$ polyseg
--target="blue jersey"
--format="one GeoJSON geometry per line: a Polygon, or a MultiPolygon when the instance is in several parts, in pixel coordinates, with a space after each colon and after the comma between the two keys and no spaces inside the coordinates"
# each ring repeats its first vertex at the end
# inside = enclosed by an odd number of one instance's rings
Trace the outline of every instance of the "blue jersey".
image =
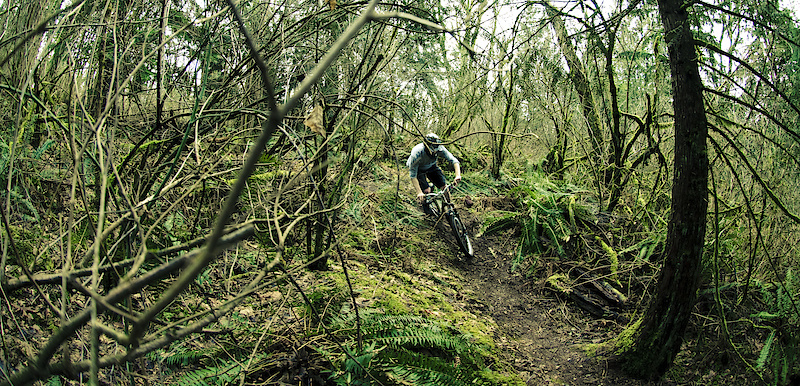
{"type": "MultiPolygon", "coordinates": [[[[418,143],[412,150],[406,164],[409,169],[411,179],[412,178],[416,178],[419,171],[426,171],[437,164],[437,159],[436,155],[430,155],[426,152],[424,143],[418,143]]],[[[459,162],[444,146],[440,145],[437,148],[437,153],[441,155],[452,164],[458,164],[459,162]]]]}

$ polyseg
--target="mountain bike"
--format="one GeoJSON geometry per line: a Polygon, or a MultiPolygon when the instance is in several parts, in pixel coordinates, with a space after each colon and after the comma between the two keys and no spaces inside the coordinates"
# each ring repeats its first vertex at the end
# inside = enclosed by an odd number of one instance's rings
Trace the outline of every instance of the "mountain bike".
{"type": "Polygon", "coordinates": [[[449,184],[443,189],[436,193],[429,193],[425,195],[424,201],[429,208],[429,214],[437,223],[444,216],[450,225],[453,234],[461,250],[467,258],[472,258],[474,253],[471,241],[466,228],[459,216],[454,204],[450,200],[447,193],[453,185],[449,184]]]}

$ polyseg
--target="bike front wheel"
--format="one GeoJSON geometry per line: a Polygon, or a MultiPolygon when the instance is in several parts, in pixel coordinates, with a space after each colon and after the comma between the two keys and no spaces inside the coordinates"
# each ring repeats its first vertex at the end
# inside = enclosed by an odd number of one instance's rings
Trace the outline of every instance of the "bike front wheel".
{"type": "Polygon", "coordinates": [[[428,214],[434,219],[438,219],[442,212],[441,209],[441,202],[437,200],[433,200],[427,203],[428,206],[427,211],[428,209],[428,214]]]}
{"type": "Polygon", "coordinates": [[[472,258],[474,254],[473,248],[467,230],[465,226],[459,217],[456,213],[452,213],[449,217],[449,221],[454,235],[461,250],[468,258],[472,258]]]}

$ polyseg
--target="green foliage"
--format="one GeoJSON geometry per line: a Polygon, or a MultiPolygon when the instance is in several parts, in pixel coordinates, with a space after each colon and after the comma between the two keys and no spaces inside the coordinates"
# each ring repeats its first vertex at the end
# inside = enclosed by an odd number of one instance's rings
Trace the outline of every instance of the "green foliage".
{"type": "Polygon", "coordinates": [[[35,271],[42,270],[54,269],[54,262],[46,256],[42,260],[37,260],[37,256],[41,247],[45,244],[44,240],[44,236],[38,226],[21,227],[10,225],[9,229],[16,247],[17,257],[22,260],[17,262],[25,265],[30,269],[35,271]]]}
{"type": "Polygon", "coordinates": [[[228,385],[238,380],[243,376],[261,367],[267,357],[274,353],[263,353],[251,358],[247,355],[235,353],[233,358],[226,356],[222,358],[223,352],[230,354],[235,352],[246,353],[246,350],[222,350],[215,346],[202,347],[177,345],[167,351],[161,350],[147,354],[148,359],[159,361],[171,368],[177,368],[189,366],[200,367],[193,370],[182,373],[177,384],[188,386],[199,386],[228,385]],[[250,363],[250,367],[244,368],[246,363],[250,363]]]}
{"type": "Polygon", "coordinates": [[[593,215],[591,209],[578,201],[579,196],[585,192],[572,185],[558,186],[541,175],[539,180],[535,179],[512,190],[517,200],[527,212],[522,224],[523,230],[523,238],[521,245],[520,255],[553,251],[560,256],[564,255],[564,242],[575,232],[577,222],[581,220],[593,220],[593,215]],[[548,245],[542,240],[547,240],[548,245]]]}
{"type": "Polygon", "coordinates": [[[779,385],[789,384],[791,377],[800,374],[800,365],[798,361],[800,357],[800,316],[798,312],[800,305],[800,277],[791,268],[787,270],[785,279],[781,285],[774,286],[760,285],[763,300],[770,308],[751,316],[760,319],[769,325],[762,326],[769,331],[756,361],[756,369],[763,371],[769,371],[772,376],[772,385],[779,385]]]}
{"type": "Polygon", "coordinates": [[[12,205],[16,207],[18,215],[26,222],[38,222],[40,218],[39,212],[30,200],[24,195],[20,193],[18,187],[13,187],[9,192],[10,194],[12,205]]]}
{"type": "Polygon", "coordinates": [[[551,253],[561,257],[566,255],[565,245],[576,232],[579,224],[584,221],[594,222],[593,209],[579,198],[586,192],[572,185],[557,185],[539,171],[531,170],[528,175],[518,186],[511,189],[511,194],[522,209],[519,213],[502,212],[485,224],[485,234],[492,234],[517,225],[521,232],[517,255],[514,261],[515,268],[528,257],[551,253]]]}
{"type": "Polygon", "coordinates": [[[216,351],[212,352],[194,347],[188,348],[182,345],[178,345],[167,351],[154,351],[147,354],[148,358],[155,361],[159,361],[170,367],[181,366],[185,366],[190,364],[199,362],[204,357],[216,353],[216,351]]]}
{"type": "Polygon", "coordinates": [[[360,223],[363,217],[362,215],[366,206],[368,205],[369,201],[363,196],[363,192],[359,189],[354,189],[353,191],[351,200],[348,203],[342,210],[342,214],[348,218],[352,219],[356,223],[360,223]]]}
{"type": "MultiPolygon", "coordinates": [[[[185,373],[181,377],[177,384],[185,386],[201,386],[224,385],[229,385],[240,379],[246,371],[245,365],[248,361],[248,358],[235,358],[227,360],[221,360],[215,365],[185,373]]],[[[260,360],[268,356],[270,353],[263,353],[256,356],[254,360],[260,360]]]]}
{"type": "Polygon", "coordinates": [[[666,231],[661,231],[650,235],[645,239],[640,241],[633,245],[618,252],[619,255],[635,254],[632,260],[639,262],[649,262],[651,258],[661,252],[664,246],[664,243],[666,239],[666,231]]]}
{"type": "MultiPolygon", "coordinates": [[[[361,311],[361,330],[363,335],[364,347],[362,351],[347,349],[348,355],[339,354],[338,359],[332,360],[335,369],[329,378],[339,385],[371,385],[373,379],[386,384],[443,385],[494,384],[482,370],[484,366],[480,355],[476,354],[479,350],[466,336],[453,328],[422,317],[409,315],[388,315],[373,311],[361,311]]],[[[355,332],[355,313],[346,311],[333,320],[331,327],[348,334],[351,339],[355,332]]],[[[327,352],[327,356],[336,357],[333,353],[327,352]]],[[[353,346],[352,339],[347,345],[353,346]]]]}
{"type": "MultiPolygon", "coordinates": [[[[315,313],[323,312],[327,309],[339,309],[346,298],[346,294],[341,287],[339,287],[337,283],[330,282],[332,283],[320,283],[315,286],[313,290],[307,293],[308,300],[311,302],[311,305],[304,303],[304,312],[311,318],[315,313]]],[[[327,318],[327,313],[325,315],[327,318]]]]}
{"type": "Polygon", "coordinates": [[[767,366],[768,359],[772,356],[773,352],[773,344],[775,340],[776,330],[772,330],[768,336],[767,340],[766,340],[757,360],[757,368],[762,369],[767,366]]]}
{"type": "MultiPolygon", "coordinates": [[[[41,177],[41,173],[21,173],[17,170],[13,170],[9,175],[9,167],[11,164],[11,152],[13,143],[13,139],[7,138],[0,139],[0,182],[6,187],[9,176],[14,182],[10,191],[10,202],[16,213],[23,220],[27,222],[37,222],[41,220],[40,212],[31,200],[27,193],[19,186],[32,184],[36,185],[41,177]],[[18,178],[31,178],[30,183],[20,184],[18,178]]],[[[28,170],[38,170],[37,166],[31,165],[32,161],[41,161],[43,155],[56,144],[52,139],[48,139],[37,148],[33,150],[27,146],[17,145],[14,150],[14,165],[15,169],[28,170]]],[[[10,133],[6,133],[4,137],[11,137],[10,133]]]]}
{"type": "Polygon", "coordinates": [[[519,226],[521,214],[517,212],[496,210],[486,216],[483,226],[483,235],[490,235],[495,234],[514,227],[519,226]]]}
{"type": "Polygon", "coordinates": [[[411,205],[398,194],[394,185],[383,188],[378,192],[379,208],[380,212],[387,218],[394,222],[398,222],[402,224],[407,224],[417,227],[420,223],[420,214],[416,207],[411,205]]]}

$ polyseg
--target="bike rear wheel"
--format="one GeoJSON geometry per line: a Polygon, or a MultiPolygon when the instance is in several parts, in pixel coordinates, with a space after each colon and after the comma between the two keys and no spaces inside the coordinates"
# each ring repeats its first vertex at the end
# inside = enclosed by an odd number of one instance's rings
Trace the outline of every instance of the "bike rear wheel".
{"type": "Polygon", "coordinates": [[[457,214],[454,211],[450,213],[449,220],[453,234],[454,235],[461,250],[468,258],[472,258],[474,254],[473,248],[468,234],[465,226],[457,214]]]}

